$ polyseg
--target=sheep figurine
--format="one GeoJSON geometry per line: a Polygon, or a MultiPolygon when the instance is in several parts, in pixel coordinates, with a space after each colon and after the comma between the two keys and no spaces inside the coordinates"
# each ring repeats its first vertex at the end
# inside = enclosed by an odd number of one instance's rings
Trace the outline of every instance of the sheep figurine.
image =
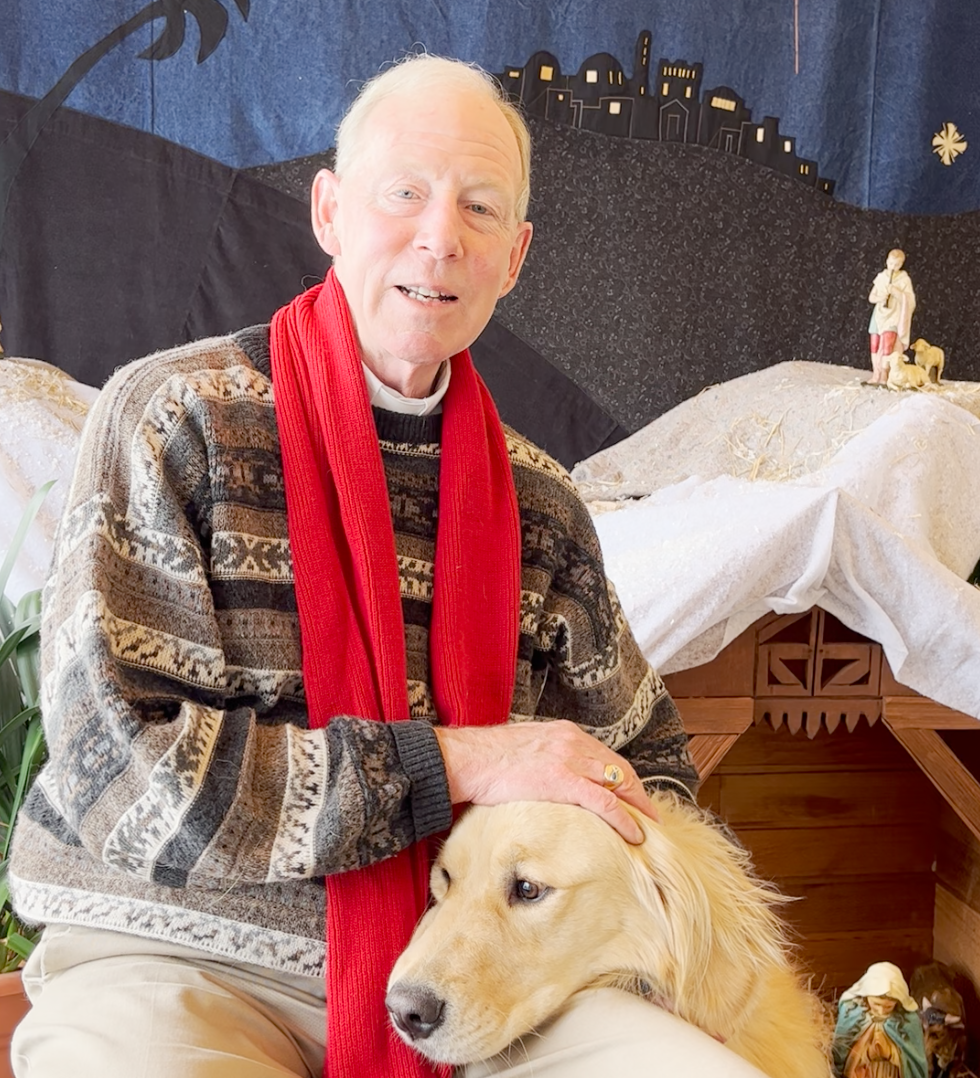
{"type": "Polygon", "coordinates": [[[944,349],[930,344],[924,339],[919,337],[910,347],[915,354],[915,362],[926,374],[929,382],[936,384],[941,383],[944,366],[944,349]]]}
{"type": "Polygon", "coordinates": [[[886,382],[887,387],[892,390],[919,389],[929,381],[928,376],[925,371],[914,362],[908,361],[904,353],[899,350],[890,354],[886,360],[887,377],[886,382]]]}

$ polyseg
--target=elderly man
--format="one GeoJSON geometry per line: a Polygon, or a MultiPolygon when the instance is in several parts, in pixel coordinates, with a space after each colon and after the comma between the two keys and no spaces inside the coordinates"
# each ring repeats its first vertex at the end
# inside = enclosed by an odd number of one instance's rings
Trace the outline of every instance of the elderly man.
{"type": "Polygon", "coordinates": [[[18,825],[10,880],[20,914],[50,926],[24,975],[34,1006],[13,1044],[17,1075],[150,1076],[387,1075],[427,1074],[422,1062],[387,1030],[383,985],[426,900],[429,837],[449,828],[454,805],[533,798],[577,803],[598,813],[629,842],[641,838],[623,802],[649,810],[643,786],[664,785],[687,796],[696,781],[680,721],[662,683],[641,657],[606,582],[591,522],[564,471],[526,440],[502,427],[466,351],[517,278],[528,248],[528,134],[519,116],[480,71],[426,56],[397,65],[366,87],[338,131],[337,173],[319,172],[312,191],[313,230],[334,264],[325,282],[277,313],[270,324],[155,355],[124,368],[100,395],[84,437],[44,607],[44,710],[51,755],[18,825]]]}

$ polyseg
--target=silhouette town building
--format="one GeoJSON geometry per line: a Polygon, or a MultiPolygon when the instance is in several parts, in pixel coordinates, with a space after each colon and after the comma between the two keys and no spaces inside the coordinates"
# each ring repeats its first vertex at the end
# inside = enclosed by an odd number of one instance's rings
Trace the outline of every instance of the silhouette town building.
{"type": "Polygon", "coordinates": [[[637,37],[632,78],[628,76],[617,59],[605,51],[588,57],[575,74],[563,75],[557,58],[548,51],[536,51],[523,67],[510,66],[495,76],[511,98],[522,105],[527,114],[593,132],[620,137],[696,144],[742,157],[785,174],[832,196],[835,181],[819,177],[817,161],[797,156],[795,138],[780,133],[778,118],[767,116],[757,124],[743,98],[730,88],[723,85],[701,92],[702,64],[660,59],[650,83],[651,32],[644,30],[637,37]]]}

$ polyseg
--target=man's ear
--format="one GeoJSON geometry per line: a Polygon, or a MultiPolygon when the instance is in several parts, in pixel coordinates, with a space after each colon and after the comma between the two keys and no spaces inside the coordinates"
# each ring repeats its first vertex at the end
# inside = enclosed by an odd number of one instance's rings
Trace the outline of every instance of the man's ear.
{"type": "Polygon", "coordinates": [[[340,245],[335,228],[338,206],[339,180],[334,173],[326,169],[321,169],[314,177],[311,194],[311,218],[313,233],[319,245],[328,255],[335,257],[340,254],[340,245]]]}
{"type": "Polygon", "coordinates": [[[524,221],[519,224],[510,254],[507,277],[503,287],[498,295],[498,299],[510,292],[515,285],[525,260],[533,232],[533,227],[530,221],[524,221]]]}

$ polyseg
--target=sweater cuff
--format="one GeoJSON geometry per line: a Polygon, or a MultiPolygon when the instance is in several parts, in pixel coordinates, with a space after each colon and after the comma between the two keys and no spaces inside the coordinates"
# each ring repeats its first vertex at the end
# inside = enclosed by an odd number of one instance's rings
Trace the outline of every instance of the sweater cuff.
{"type": "Polygon", "coordinates": [[[448,829],[452,823],[452,808],[444,762],[434,728],[428,721],[409,720],[390,724],[395,745],[403,769],[411,785],[410,804],[416,841],[448,829]]]}

